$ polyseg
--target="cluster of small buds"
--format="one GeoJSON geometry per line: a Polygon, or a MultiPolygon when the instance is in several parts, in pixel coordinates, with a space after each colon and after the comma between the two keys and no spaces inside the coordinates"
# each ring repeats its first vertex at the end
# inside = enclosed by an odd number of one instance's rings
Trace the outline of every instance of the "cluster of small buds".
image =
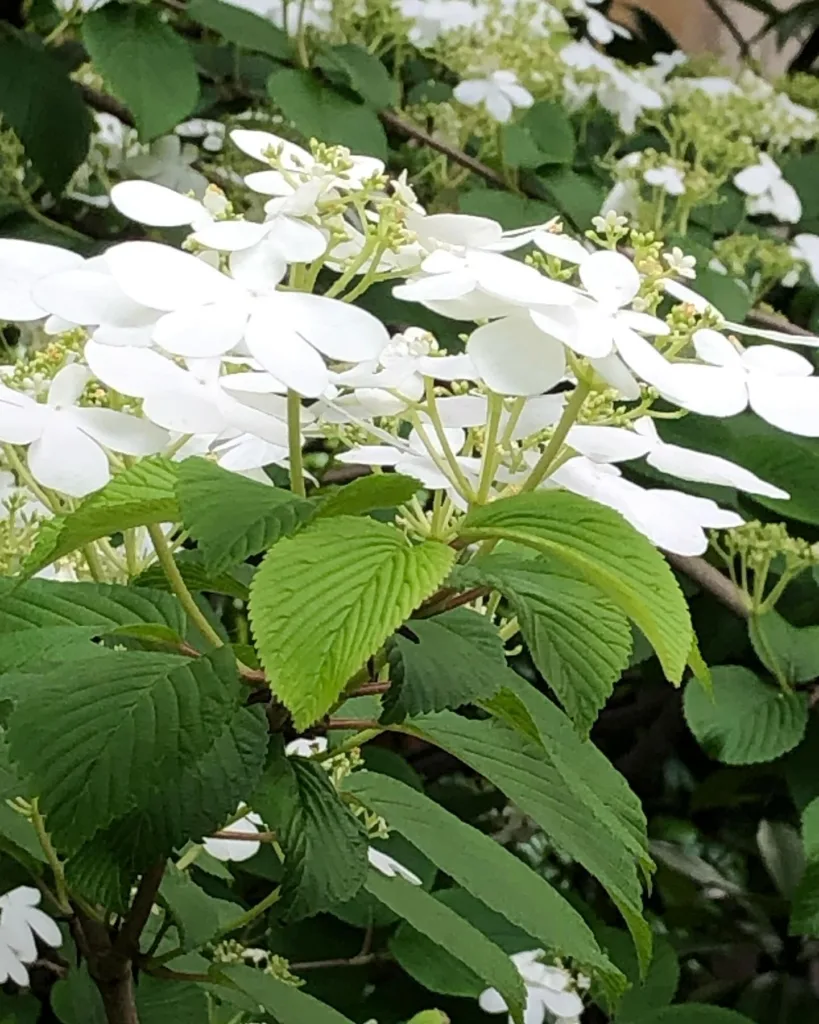
{"type": "Polygon", "coordinates": [[[221,964],[240,964],[253,967],[279,980],[295,987],[303,986],[304,981],[291,973],[289,962],[283,957],[261,948],[247,947],[235,939],[227,939],[213,946],[210,950],[213,962],[221,964]]]}
{"type": "Polygon", "coordinates": [[[755,297],[760,298],[772,287],[803,266],[803,262],[794,256],[791,245],[769,236],[765,237],[753,234],[735,234],[716,241],[714,247],[717,258],[730,275],[748,283],[755,297]]]}
{"type": "Polygon", "coordinates": [[[784,523],[763,523],[755,520],[725,532],[721,536],[721,549],[731,560],[739,558],[752,570],[758,570],[770,564],[774,558],[780,557],[784,559],[786,572],[793,574],[817,563],[818,557],[809,543],[804,539],[791,537],[784,523]]]}
{"type": "Polygon", "coordinates": [[[564,281],[568,282],[572,279],[576,271],[576,267],[561,260],[555,256],[536,251],[525,256],[524,262],[533,267],[553,280],[564,281]]]}
{"type": "Polygon", "coordinates": [[[346,779],[357,769],[363,766],[363,760],[359,747],[351,751],[338,753],[322,761],[322,766],[327,772],[334,787],[338,790],[346,779]]]}
{"type": "Polygon", "coordinates": [[[10,387],[23,392],[34,398],[39,398],[46,393],[50,382],[61,368],[81,359],[83,349],[87,339],[87,332],[82,328],[75,328],[46,340],[42,347],[29,351],[14,364],[3,369],[10,371],[3,374],[3,382],[10,387]]]}
{"type": "Polygon", "coordinates": [[[611,210],[604,215],[599,215],[592,218],[593,229],[586,232],[586,237],[597,245],[610,249],[616,249],[620,244],[630,233],[629,219],[611,210]]]}

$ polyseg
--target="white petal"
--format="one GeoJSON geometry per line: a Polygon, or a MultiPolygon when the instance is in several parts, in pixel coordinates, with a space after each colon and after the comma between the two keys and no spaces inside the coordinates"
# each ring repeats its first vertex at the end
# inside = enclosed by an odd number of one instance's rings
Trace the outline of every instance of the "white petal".
{"type": "Polygon", "coordinates": [[[612,318],[603,314],[599,306],[581,300],[575,307],[554,307],[538,310],[530,310],[530,317],[537,327],[548,335],[558,339],[574,351],[590,358],[600,358],[608,356],[612,352],[614,322],[612,318]]]}
{"type": "Polygon", "coordinates": [[[639,384],[620,358],[616,353],[612,353],[602,358],[592,359],[591,364],[593,368],[600,377],[618,391],[619,395],[627,401],[637,401],[641,396],[641,389],[639,384]]]}
{"type": "Polygon", "coordinates": [[[156,390],[146,397],[143,403],[143,413],[151,421],[161,427],[181,434],[220,433],[227,425],[219,410],[209,389],[195,381],[191,375],[186,375],[183,388],[171,390],[156,390]]]}
{"type": "MultiPolygon", "coordinates": [[[[447,445],[453,452],[458,453],[462,450],[466,439],[466,431],[459,427],[445,427],[443,432],[447,445]]],[[[411,453],[424,458],[428,457],[427,448],[417,431],[413,429],[410,433],[408,439],[409,448],[411,453]]],[[[443,446],[437,435],[429,424],[428,418],[424,417],[424,422],[426,426],[425,434],[432,449],[438,454],[443,454],[443,446]]]]}
{"type": "Polygon", "coordinates": [[[185,386],[188,374],[170,360],[151,350],[140,348],[122,348],[104,345],[92,340],[87,343],[84,351],[86,361],[95,377],[120,394],[143,398],[158,390],[169,390],[185,386]]]}
{"type": "Polygon", "coordinates": [[[269,225],[242,220],[222,220],[202,224],[195,232],[193,237],[196,242],[205,247],[226,252],[233,252],[246,249],[260,242],[268,234],[269,225]]]}
{"type": "Polygon", "coordinates": [[[652,336],[668,336],[671,332],[669,327],[663,320],[645,313],[631,310],[621,310],[617,315],[618,321],[635,331],[652,336]]]}
{"type": "Polygon", "coordinates": [[[702,313],[710,311],[721,317],[720,313],[711,303],[698,293],[686,285],[674,280],[666,278],[662,283],[664,290],[678,300],[692,305],[696,311],[702,313]]]}
{"type": "Polygon", "coordinates": [[[183,309],[166,314],[157,321],[153,334],[153,339],[157,345],[172,354],[189,357],[205,357],[222,355],[235,347],[242,338],[247,320],[247,313],[242,304],[224,303],[183,309]]]}
{"type": "Polygon", "coordinates": [[[287,270],[287,262],[281,253],[272,245],[264,243],[234,253],[230,256],[230,268],[233,278],[250,291],[260,295],[274,292],[276,286],[284,277],[287,270]]]}
{"type": "Polygon", "coordinates": [[[143,456],[158,453],[169,443],[169,437],[166,431],[143,419],[121,412],[109,409],[88,407],[72,410],[72,420],[88,435],[98,443],[118,453],[135,456],[143,456]]]}
{"type": "Polygon", "coordinates": [[[549,1011],[558,1017],[570,1017],[582,1013],[584,1004],[581,998],[574,991],[565,991],[559,992],[549,988],[539,988],[537,992],[543,1003],[549,1011]]]}
{"type": "Polygon", "coordinates": [[[687,364],[672,364],[671,371],[657,386],[663,396],[680,407],[703,415],[719,417],[730,417],[743,411],[748,405],[748,389],[745,375],[730,368],[687,364]]]}
{"type": "Polygon", "coordinates": [[[139,180],[116,183],[111,190],[110,195],[113,205],[125,216],[140,223],[157,227],[171,227],[189,225],[205,214],[204,206],[199,202],[163,186],[149,181],[139,180]]]}
{"type": "Polygon", "coordinates": [[[62,944],[62,934],[58,925],[44,912],[35,906],[30,906],[26,911],[26,920],[32,931],[36,933],[42,941],[53,948],[59,948],[62,944]]]}
{"type": "Polygon", "coordinates": [[[580,264],[579,273],[582,284],[593,298],[611,310],[628,305],[637,295],[640,285],[640,275],[631,261],[622,254],[606,250],[591,254],[580,264]]]}
{"type": "Polygon", "coordinates": [[[474,273],[481,288],[489,294],[505,300],[526,305],[566,305],[575,302],[578,293],[567,285],[544,276],[534,268],[502,254],[490,252],[469,252],[468,257],[468,266],[474,273]]]}
{"type": "Polygon", "coordinates": [[[548,231],[539,231],[534,238],[534,244],[544,252],[567,262],[578,264],[584,261],[590,255],[580,242],[563,233],[556,233],[548,231]]]}
{"type": "MultiPolygon", "coordinates": [[[[545,395],[528,398],[514,428],[511,436],[512,440],[518,440],[529,436],[557,423],[565,406],[566,400],[565,392],[560,394],[545,395]]],[[[501,420],[502,428],[508,421],[508,414],[504,413],[501,420]]]]}
{"type": "Polygon", "coordinates": [[[57,408],[70,407],[77,401],[91,377],[89,370],[85,367],[75,363],[63,367],[54,377],[48,391],[48,405],[57,408]]]}
{"type": "Polygon", "coordinates": [[[672,365],[656,350],[652,344],[628,328],[625,328],[613,321],[613,329],[615,344],[619,355],[632,371],[644,381],[662,389],[672,369],[672,365]]]}
{"type": "Polygon", "coordinates": [[[646,454],[652,447],[651,441],[637,433],[617,427],[580,425],[572,427],[567,437],[568,445],[595,462],[618,462],[639,458],[646,454]]]}
{"type": "Polygon", "coordinates": [[[757,328],[746,324],[738,324],[727,320],[724,325],[738,334],[763,338],[767,340],[776,341],[786,344],[792,344],[800,346],[813,347],[819,346],[819,336],[813,335],[795,335],[772,329],[757,328]]]}
{"type": "Polygon", "coordinates": [[[819,377],[781,377],[751,373],[748,378],[748,390],[752,409],[763,419],[782,430],[799,436],[819,437],[819,377]]]}
{"type": "Polygon", "coordinates": [[[734,176],[733,182],[738,189],[749,196],[758,196],[767,191],[775,178],[768,166],[760,163],[744,169],[734,176]]]}
{"type": "Polygon", "coordinates": [[[33,476],[40,484],[72,497],[82,497],[101,488],[108,482],[110,475],[108,460],[103,450],[65,416],[58,413],[49,420],[41,436],[28,448],[28,464],[33,476]]]}
{"type": "Polygon", "coordinates": [[[477,282],[474,274],[465,268],[455,272],[431,275],[412,279],[394,288],[392,293],[394,297],[405,301],[416,301],[421,302],[457,299],[467,295],[476,287],[477,282]]]}
{"type": "Polygon", "coordinates": [[[0,935],[0,984],[9,980],[26,989],[29,985],[29,976],[26,968],[12,948],[11,949],[0,935]]]}
{"type": "MultiPolygon", "coordinates": [[[[247,396],[248,402],[241,401],[219,388],[216,392],[216,403],[219,410],[231,427],[252,434],[271,445],[288,447],[288,430],[286,421],[280,416],[275,415],[273,411],[265,411],[251,404],[251,396],[247,396]]],[[[254,395],[257,402],[263,403],[265,399],[254,395]]]]}
{"type": "Polygon", "coordinates": [[[249,319],[245,335],[245,341],[250,352],[262,367],[283,383],[305,397],[318,398],[329,385],[329,374],[321,356],[302,336],[293,329],[288,317],[283,324],[277,296],[269,300],[260,300],[249,319]]]}
{"type": "Polygon", "coordinates": [[[412,884],[418,886],[422,885],[421,879],[399,862],[387,854],[370,846],[368,850],[368,859],[371,866],[388,877],[400,877],[412,884]]]}
{"type": "Polygon", "coordinates": [[[32,291],[32,296],[41,307],[71,323],[85,325],[108,324],[127,327],[140,326],[151,323],[156,313],[130,299],[118,286],[110,275],[82,268],[62,272],[39,279],[32,291]]]}
{"type": "Polygon", "coordinates": [[[244,179],[245,183],[252,191],[262,194],[282,197],[292,195],[295,189],[280,171],[269,170],[256,172],[246,175],[244,179]]]}
{"type": "MultiPolygon", "coordinates": [[[[106,325],[102,325],[92,332],[91,337],[99,343],[115,347],[142,347],[149,348],[152,344],[152,337],[155,320],[147,325],[139,327],[117,327],[106,325]]],[[[157,311],[156,318],[162,315],[157,311]]]]}
{"type": "MultiPolygon", "coordinates": [[[[503,236],[503,230],[500,224],[493,219],[474,215],[445,213],[430,215],[411,214],[408,217],[408,225],[417,235],[422,244],[429,247],[439,245],[478,248],[497,243],[503,236]]],[[[452,255],[443,250],[438,250],[430,255],[424,263],[424,269],[428,272],[439,272],[432,269],[437,263],[452,255]]],[[[445,269],[452,269],[451,265],[445,269]]]]}
{"type": "Polygon", "coordinates": [[[29,444],[40,436],[48,416],[48,412],[45,406],[35,402],[27,396],[0,385],[0,440],[12,444],[29,444]]]}
{"type": "Polygon", "coordinates": [[[771,188],[771,194],[773,213],[781,222],[796,224],[800,221],[802,214],[802,204],[798,194],[794,188],[789,182],[783,178],[776,181],[771,188]]]}
{"type": "Polygon", "coordinates": [[[485,80],[465,80],[456,85],[453,91],[454,98],[464,104],[470,106],[475,106],[484,101],[490,91],[491,87],[485,80]]]}
{"type": "Polygon", "coordinates": [[[503,91],[494,89],[489,91],[485,99],[485,105],[487,110],[499,123],[504,124],[510,120],[514,109],[512,102],[503,91]]]}
{"type": "Polygon", "coordinates": [[[286,386],[266,372],[249,371],[228,374],[220,379],[220,386],[230,392],[257,394],[285,394],[287,390],[286,386]]]}
{"type": "Polygon", "coordinates": [[[526,109],[533,105],[534,99],[531,93],[523,87],[517,84],[505,84],[502,88],[502,92],[512,104],[515,108],[526,109]]]}
{"type": "Polygon", "coordinates": [[[464,380],[478,380],[477,371],[468,354],[464,353],[447,356],[431,357],[421,357],[418,363],[419,372],[426,376],[445,381],[464,380]]]}
{"type": "Polygon", "coordinates": [[[270,307],[283,329],[289,328],[299,334],[329,358],[349,362],[355,362],[376,358],[389,342],[389,335],[385,327],[375,316],[356,306],[323,296],[292,292],[277,293],[270,307]]]}
{"type": "Polygon", "coordinates": [[[795,352],[772,345],[755,345],[744,352],[741,358],[742,363],[748,370],[778,376],[786,376],[807,377],[813,374],[813,366],[807,359],[795,352]]]}
{"type": "Polygon", "coordinates": [[[470,427],[481,426],[486,422],[487,406],[487,398],[482,395],[459,395],[437,399],[437,408],[443,424],[449,427],[470,427]]]}
{"type": "Polygon", "coordinates": [[[480,1008],[486,1013],[494,1014],[508,1011],[508,1007],[505,1001],[498,991],[490,988],[481,993],[478,1000],[480,1008]]]}
{"type": "Polygon", "coordinates": [[[238,148],[248,155],[267,164],[269,160],[265,153],[272,150],[278,153],[277,161],[284,170],[310,169],[315,163],[311,154],[298,145],[267,132],[241,129],[236,129],[230,133],[231,139],[238,148]]]}
{"type": "Polygon", "coordinates": [[[129,241],[114,246],[106,251],[106,260],[120,288],[135,301],[154,308],[167,311],[214,302],[235,300],[237,293],[236,285],[228,278],[203,261],[187,253],[162,244],[148,241],[129,241]]]}
{"type": "Polygon", "coordinates": [[[279,216],[268,224],[269,242],[278,250],[288,263],[309,263],[323,255],[327,249],[328,239],[324,232],[314,225],[289,216],[279,216]]]}
{"type": "Polygon", "coordinates": [[[700,329],[693,334],[693,341],[695,350],[700,359],[708,363],[715,365],[735,368],[741,366],[741,357],[739,352],[723,334],[713,329],[700,329]]]}
{"type": "Polygon", "coordinates": [[[399,449],[384,445],[365,445],[353,448],[336,456],[337,461],[347,464],[362,465],[393,466],[402,453],[399,449]]]}
{"type": "Polygon", "coordinates": [[[30,293],[35,282],[46,275],[76,268],[83,264],[83,258],[77,254],[55,246],[23,240],[2,238],[0,242],[0,319],[21,322],[29,322],[42,318],[47,312],[34,301],[30,293]]]}
{"type": "Polygon", "coordinates": [[[467,352],[486,385],[498,394],[527,396],[540,394],[550,390],[565,374],[565,355],[561,344],[545,335],[524,317],[511,317],[479,327],[471,336],[467,345],[467,352]]]}
{"type": "Polygon", "coordinates": [[[670,444],[660,443],[647,456],[647,463],[660,471],[684,480],[733,487],[754,494],[764,495],[771,498],[787,499],[789,495],[784,491],[764,481],[748,470],[724,458],[688,449],[670,444]]]}

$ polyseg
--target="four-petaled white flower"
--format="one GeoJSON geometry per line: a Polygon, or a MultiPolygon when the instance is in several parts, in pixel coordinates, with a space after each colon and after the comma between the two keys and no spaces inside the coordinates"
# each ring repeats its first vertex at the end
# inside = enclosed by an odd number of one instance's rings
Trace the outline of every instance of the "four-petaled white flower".
{"type": "Polygon", "coordinates": [[[453,92],[454,97],[466,106],[475,107],[483,104],[490,115],[499,123],[506,123],[511,119],[514,109],[527,109],[533,105],[535,99],[528,90],[519,84],[515,73],[507,70],[499,70],[491,73],[484,79],[468,79],[461,82],[456,86],[453,92]]]}
{"type": "Polygon", "coordinates": [[[684,194],[686,188],[685,181],[685,172],[670,164],[646,170],[643,175],[645,182],[657,188],[662,188],[668,195],[677,196],[684,194]]]}
{"type": "MultiPolygon", "coordinates": [[[[549,965],[543,962],[544,950],[536,949],[513,954],[510,958],[517,969],[524,983],[527,999],[524,1018],[525,1024],[541,1024],[555,1018],[562,1024],[568,1024],[578,1021],[584,1007],[583,1001],[576,989],[584,979],[575,979],[572,974],[560,967],[549,965]]],[[[490,988],[481,993],[478,1004],[485,1012],[493,1014],[507,1012],[509,1008],[499,991],[490,988]]],[[[510,1014],[508,1024],[515,1024],[510,1014]]]]}
{"type": "Polygon", "coordinates": [[[317,754],[321,754],[326,752],[328,748],[328,742],[326,737],[320,737],[308,738],[300,737],[288,743],[285,747],[285,755],[290,756],[311,757],[317,754]]]}
{"type": "Polygon", "coordinates": [[[735,186],[747,196],[746,207],[750,215],[768,214],[785,223],[798,223],[802,214],[802,205],[798,194],[792,185],[784,178],[782,170],[768,154],[761,152],[759,163],[746,168],[738,173],[733,179],[735,186]]]}
{"type": "Polygon", "coordinates": [[[197,147],[190,143],[183,143],[176,134],[157,138],[145,152],[127,158],[120,169],[127,174],[133,174],[182,193],[192,192],[197,195],[203,195],[208,185],[207,179],[192,166],[199,154],[197,147]]]}
{"type": "Polygon", "coordinates": [[[372,846],[368,847],[368,859],[371,866],[378,871],[388,877],[400,877],[412,885],[419,886],[423,884],[421,879],[397,860],[372,846]]]}
{"type": "Polygon", "coordinates": [[[56,948],[62,944],[62,935],[58,926],[46,913],[39,909],[41,895],[38,889],[27,886],[19,886],[0,897],[0,985],[9,979],[22,987],[28,987],[29,981],[26,965],[34,962],[38,957],[37,938],[47,945],[56,948]]]}
{"type": "MultiPolygon", "coordinates": [[[[261,846],[261,842],[251,839],[235,839],[206,837],[203,842],[204,850],[216,859],[222,861],[242,862],[251,858],[258,852],[261,846]]],[[[247,835],[256,835],[260,833],[260,826],[264,825],[261,817],[253,811],[224,827],[221,832],[226,834],[235,833],[247,835]]]]}
{"type": "Polygon", "coordinates": [[[148,421],[111,409],[76,406],[77,402],[91,377],[88,368],[72,363],[60,370],[51,382],[46,403],[39,403],[27,395],[0,385],[0,440],[13,444],[29,445],[27,456],[31,473],[40,484],[73,497],[82,497],[104,486],[111,477],[106,449],[122,454],[142,456],[160,452],[169,440],[167,433],[148,421]]]}

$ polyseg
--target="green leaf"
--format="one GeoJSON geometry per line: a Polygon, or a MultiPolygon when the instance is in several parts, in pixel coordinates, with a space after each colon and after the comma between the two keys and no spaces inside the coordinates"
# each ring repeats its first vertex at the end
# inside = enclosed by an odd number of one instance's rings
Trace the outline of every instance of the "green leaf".
{"type": "Polygon", "coordinates": [[[575,134],[570,120],[561,104],[547,101],[540,101],[532,106],[526,113],[520,123],[529,135],[541,154],[540,164],[561,164],[572,165],[575,153],[575,134]]]}
{"type": "Polygon", "coordinates": [[[753,304],[753,296],[744,283],[706,266],[697,271],[696,290],[717,308],[727,318],[739,323],[744,321],[753,304]]]}
{"type": "Polygon", "coordinates": [[[193,881],[188,874],[172,865],[168,865],[160,887],[160,898],[166,904],[177,927],[180,948],[185,952],[199,948],[209,941],[219,930],[222,925],[235,919],[243,912],[241,906],[228,900],[218,899],[208,894],[193,881]]]}
{"type": "Polygon", "coordinates": [[[563,749],[563,759],[550,757],[555,743],[536,744],[502,722],[482,722],[466,719],[446,712],[416,720],[411,727],[414,733],[447,750],[496,786],[529,817],[533,819],[565,854],[578,861],[603,884],[623,914],[633,934],[641,957],[649,959],[651,939],[649,929],[642,917],[642,889],[637,868],[647,859],[643,848],[599,797],[594,789],[570,763],[573,747],[563,749]]]}
{"type": "Polygon", "coordinates": [[[608,988],[615,993],[621,989],[622,977],[601,952],[588,926],[568,902],[541,877],[487,836],[467,825],[421,794],[394,779],[364,771],[356,773],[345,780],[343,788],[384,819],[466,890],[530,934],[549,951],[571,957],[600,974],[608,988]]]}
{"type": "Polygon", "coordinates": [[[96,626],[57,626],[38,629],[36,633],[24,630],[0,636],[0,673],[6,673],[16,669],[20,669],[33,662],[40,663],[46,661],[65,661],[78,655],[93,653],[95,648],[89,641],[100,633],[96,626]]]}
{"type": "Polygon", "coordinates": [[[378,473],[361,477],[347,484],[320,495],[318,509],[316,513],[317,518],[344,515],[362,515],[378,509],[388,509],[406,503],[422,488],[421,483],[414,478],[397,473],[378,473]]]}
{"type": "Polygon", "coordinates": [[[802,204],[802,220],[812,220],[819,217],[819,197],[816,192],[815,184],[819,173],[819,154],[812,152],[794,156],[781,165],[785,179],[796,189],[802,204]]]}
{"type": "Polygon", "coordinates": [[[370,520],[337,517],[318,521],[292,538],[283,539],[268,552],[251,585],[250,617],[260,657],[272,689],[290,710],[299,731],[326,714],[350,678],[424,599],[433,593],[447,574],[454,559],[454,549],[434,541],[412,546],[397,529],[370,520]]]}
{"type": "Polygon", "coordinates": [[[427,1010],[415,1015],[407,1024],[450,1024],[450,1020],[444,1012],[437,1010],[427,1010]]]}
{"type": "Polygon", "coordinates": [[[223,969],[221,973],[238,988],[248,995],[280,1024],[345,1024],[353,1024],[350,1020],[339,1012],[293,986],[252,968],[243,966],[232,966],[223,969]]]}
{"type": "Polygon", "coordinates": [[[30,576],[57,559],[97,539],[134,527],[171,521],[181,518],[174,492],[176,465],[160,457],[144,459],[115,476],[105,487],[84,499],[73,512],[48,520],[40,527],[37,541],[23,568],[24,575],[30,576]]]}
{"type": "Polygon", "coordinates": [[[310,916],[351,899],[363,886],[368,869],[366,836],[359,822],[341,801],[327,774],[320,765],[301,757],[287,758],[283,756],[274,761],[253,798],[252,804],[276,835],[285,856],[285,868],[280,905],[287,919],[292,920],[310,916]]]}
{"type": "MultiPolygon", "coordinates": [[[[249,579],[254,570],[252,566],[233,567],[232,571],[220,573],[211,573],[205,568],[203,552],[197,550],[182,550],[175,554],[175,561],[188,590],[221,594],[247,601],[249,597],[249,579]]],[[[160,565],[153,564],[132,581],[134,586],[168,590],[170,586],[166,574],[160,565]]]]}
{"type": "Polygon", "coordinates": [[[560,211],[568,217],[578,229],[587,229],[591,224],[592,218],[598,215],[604,199],[604,191],[597,181],[580,175],[568,168],[560,167],[553,170],[541,171],[538,176],[538,180],[560,211]]]}
{"type": "Polygon", "coordinates": [[[478,188],[458,194],[458,206],[460,211],[469,214],[489,217],[498,221],[508,230],[530,226],[535,223],[544,223],[557,214],[556,207],[541,201],[487,188],[478,188]]]}
{"type": "Polygon", "coordinates": [[[134,117],[141,140],[146,141],[168,132],[192,113],[199,99],[199,84],[193,55],[185,39],[161,19],[158,12],[144,5],[112,3],[86,14],[82,22],[82,40],[96,70],[115,94],[127,105],[134,117]]]}
{"type": "Polygon", "coordinates": [[[50,192],[59,195],[80,163],[85,159],[94,122],[82,99],[78,88],[68,77],[65,67],[29,35],[7,33],[0,38],[0,114],[5,126],[13,130],[24,147],[26,155],[50,192]]]}
{"type": "Polygon", "coordinates": [[[760,616],[752,616],[749,622],[749,635],[755,652],[760,660],[783,687],[788,688],[796,684],[811,681],[819,676],[819,626],[795,627],[776,611],[772,610],[760,616]]]}
{"type": "Polygon", "coordinates": [[[511,167],[529,169],[535,168],[548,161],[534,141],[531,135],[522,124],[513,123],[502,125],[500,131],[502,150],[504,163],[511,167]]]}
{"type": "Polygon", "coordinates": [[[64,848],[75,848],[130,809],[153,798],[154,792],[209,749],[241,691],[231,652],[222,649],[197,659],[141,652],[99,652],[92,657],[73,661],[70,674],[61,666],[42,671],[37,687],[20,693],[8,723],[12,756],[31,776],[56,843],[64,848]],[[50,715],[41,714],[44,705],[50,708],[50,715]]]}
{"type": "Polygon", "coordinates": [[[819,937],[819,798],[815,798],[805,809],[802,816],[802,841],[806,864],[804,873],[793,896],[791,909],[790,934],[819,937]]]}
{"type": "Polygon", "coordinates": [[[385,133],[375,112],[369,107],[346,98],[328,84],[321,82],[307,71],[292,69],[282,69],[271,74],[268,81],[268,95],[281,109],[286,117],[293,122],[306,138],[314,137],[328,144],[343,144],[356,153],[365,153],[384,159],[387,155],[387,142],[385,133]]]}
{"type": "Polygon", "coordinates": [[[52,629],[74,626],[93,628],[95,634],[105,634],[119,627],[142,623],[157,623],[165,625],[178,633],[185,630],[185,617],[180,605],[172,595],[146,588],[132,588],[114,584],[74,583],[35,579],[16,584],[14,580],[0,578],[0,637],[36,629],[38,638],[52,629]]]}
{"type": "Polygon", "coordinates": [[[205,990],[199,985],[188,982],[160,979],[148,975],[140,976],[139,984],[136,988],[136,1004],[140,1024],[202,1024],[207,1019],[210,1006],[205,990]]]}
{"type": "Polygon", "coordinates": [[[564,491],[549,491],[504,499],[471,511],[461,524],[461,536],[470,540],[500,537],[535,548],[600,591],[633,620],[651,642],[669,680],[680,682],[689,656],[693,635],[687,604],[668,565],[657,550],[616,512],[589,500],[564,491]]]}
{"type": "Polygon", "coordinates": [[[413,620],[408,629],[414,638],[399,633],[390,641],[389,655],[391,686],[383,701],[385,722],[397,722],[408,716],[457,707],[494,694],[503,683],[506,661],[503,644],[491,622],[485,617],[467,609],[456,609],[433,618],[413,620]]]}
{"type": "Polygon", "coordinates": [[[732,1010],[710,1005],[691,1003],[686,1003],[679,1005],[663,1008],[629,1020],[627,1024],[753,1024],[748,1018],[732,1010]]]}
{"type": "Polygon", "coordinates": [[[131,890],[139,873],[121,858],[108,841],[108,830],[97,833],[68,858],[65,864],[66,881],[72,893],[78,894],[93,904],[103,906],[111,913],[126,914],[131,890]]]}
{"type": "Polygon", "coordinates": [[[510,959],[478,930],[448,907],[418,887],[401,878],[387,878],[377,872],[370,871],[365,887],[374,896],[447,953],[456,958],[486,983],[486,987],[496,988],[506,1001],[510,1014],[515,1021],[521,1022],[526,999],[525,991],[520,975],[510,959]]]}
{"type": "Polygon", "coordinates": [[[206,570],[218,574],[271,546],[283,536],[291,534],[314,515],[314,505],[288,491],[238,476],[202,458],[189,458],[179,465],[176,489],[183,523],[203,551],[206,570]]]}
{"type": "Polygon", "coordinates": [[[595,587],[569,576],[552,572],[538,560],[496,555],[484,558],[468,568],[479,578],[501,592],[507,599],[518,621],[535,664],[581,732],[587,733],[613,689],[614,684],[628,664],[632,645],[631,627],[622,612],[595,587]]]}
{"type": "Polygon", "coordinates": [[[233,44],[245,51],[265,53],[274,58],[285,60],[292,58],[292,46],[286,33],[274,25],[271,21],[252,12],[219,0],[191,0],[186,9],[186,15],[201,25],[218,33],[228,42],[233,44]]]}
{"type": "Polygon", "coordinates": [[[748,669],[737,666],[720,666],[712,669],[713,687],[713,701],[696,682],[687,684],[684,697],[684,711],[687,723],[700,744],[709,755],[727,764],[753,764],[773,760],[795,747],[804,735],[807,721],[807,699],[804,693],[785,693],[763,681],[748,669]]]}
{"type": "Polygon", "coordinates": [[[396,105],[399,100],[399,92],[397,83],[380,60],[361,46],[346,43],[337,46],[324,48],[319,55],[318,66],[331,75],[336,71],[342,72],[347,84],[369,105],[377,110],[396,105]]]}
{"type": "Polygon", "coordinates": [[[611,958],[627,977],[631,984],[617,1004],[615,1017],[617,1021],[631,1021],[650,1011],[655,1011],[672,1001],[677,990],[680,974],[679,960],[671,943],[661,935],[655,937],[652,957],[645,976],[641,978],[640,969],[631,940],[627,933],[611,928],[605,928],[597,932],[598,938],[611,958]]]}

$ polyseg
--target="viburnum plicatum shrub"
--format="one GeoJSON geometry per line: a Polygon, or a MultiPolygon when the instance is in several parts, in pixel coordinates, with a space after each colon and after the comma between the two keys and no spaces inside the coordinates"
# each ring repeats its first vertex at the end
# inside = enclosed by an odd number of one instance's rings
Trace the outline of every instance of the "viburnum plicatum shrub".
{"type": "Polygon", "coordinates": [[[556,4],[440,2],[291,3],[251,12],[210,0],[189,5],[62,5],[0,32],[0,171],[10,210],[0,207],[2,521],[0,535],[0,1019],[85,1024],[442,1024],[723,1023],[788,1019],[815,998],[819,789],[812,763],[819,650],[814,562],[819,389],[811,330],[773,314],[770,303],[813,326],[818,212],[812,192],[819,94],[803,76],[772,85],[746,69],[731,77],[670,51],[636,66],[603,51],[628,35],[592,0],[556,4]],[[99,118],[90,151],[88,102],[99,118]]]}

